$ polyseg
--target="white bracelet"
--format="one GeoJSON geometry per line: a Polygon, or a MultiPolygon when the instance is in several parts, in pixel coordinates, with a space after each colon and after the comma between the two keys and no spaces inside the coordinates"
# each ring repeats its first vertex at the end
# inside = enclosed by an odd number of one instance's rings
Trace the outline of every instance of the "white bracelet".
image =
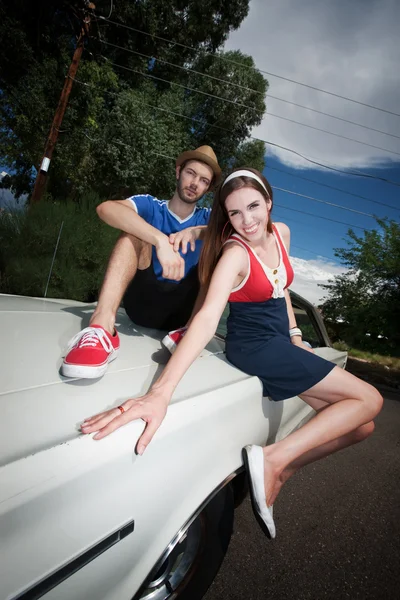
{"type": "Polygon", "coordinates": [[[302,333],[300,329],[298,327],[294,327],[289,330],[289,333],[290,337],[294,336],[298,336],[302,337],[302,333]]]}

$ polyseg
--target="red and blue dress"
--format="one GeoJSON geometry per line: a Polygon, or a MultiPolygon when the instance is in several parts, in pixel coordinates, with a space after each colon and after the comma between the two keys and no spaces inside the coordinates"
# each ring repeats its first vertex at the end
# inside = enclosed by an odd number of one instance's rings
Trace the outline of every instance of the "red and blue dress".
{"type": "Polygon", "coordinates": [[[285,245],[276,226],[273,224],[273,235],[276,241],[280,258],[278,267],[272,269],[265,265],[247,242],[237,234],[233,234],[226,243],[237,243],[246,250],[249,262],[247,275],[239,285],[233,289],[229,297],[230,314],[227,321],[226,354],[227,358],[232,364],[248,374],[259,377],[263,385],[263,394],[276,401],[283,400],[303,393],[320,381],[334,368],[334,364],[291,343],[289,332],[289,322],[284,291],[292,283],[294,275],[285,245]]]}

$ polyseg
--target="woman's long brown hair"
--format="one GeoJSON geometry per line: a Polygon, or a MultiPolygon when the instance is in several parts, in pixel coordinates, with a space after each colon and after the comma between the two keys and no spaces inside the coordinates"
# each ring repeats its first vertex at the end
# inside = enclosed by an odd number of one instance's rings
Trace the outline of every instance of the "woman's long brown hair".
{"type": "MultiPolygon", "coordinates": [[[[270,199],[273,204],[273,193],[269,183],[262,173],[254,169],[245,167],[241,167],[231,172],[233,172],[244,169],[250,171],[259,177],[263,182],[268,192],[268,194],[259,182],[252,178],[244,176],[239,176],[231,180],[224,186],[222,181],[215,193],[210,220],[207,227],[203,246],[199,263],[199,278],[202,285],[208,286],[213,272],[220,257],[224,243],[235,230],[230,223],[228,215],[225,206],[226,198],[234,191],[243,188],[252,188],[260,192],[266,201],[270,199]]],[[[268,232],[272,233],[272,223],[270,214],[267,226],[268,232]]]]}

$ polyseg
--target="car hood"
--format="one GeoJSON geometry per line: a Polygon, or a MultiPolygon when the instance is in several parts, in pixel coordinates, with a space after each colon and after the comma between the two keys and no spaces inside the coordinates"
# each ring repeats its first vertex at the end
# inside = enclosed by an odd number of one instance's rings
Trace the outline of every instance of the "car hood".
{"type": "MultiPolygon", "coordinates": [[[[0,295],[0,330],[2,334],[2,366],[0,376],[0,466],[10,462],[81,436],[79,426],[84,418],[118,405],[130,397],[143,395],[161,371],[169,356],[160,341],[165,332],[140,328],[133,324],[122,309],[117,314],[117,326],[121,341],[121,349],[118,359],[111,363],[105,375],[97,380],[69,379],[62,377],[59,371],[65,349],[70,338],[87,325],[94,308],[94,304],[86,304],[73,301],[40,299],[16,296],[0,295]]],[[[214,338],[203,352],[179,385],[173,401],[178,402],[248,377],[227,363],[223,355],[223,342],[214,338]]]]}

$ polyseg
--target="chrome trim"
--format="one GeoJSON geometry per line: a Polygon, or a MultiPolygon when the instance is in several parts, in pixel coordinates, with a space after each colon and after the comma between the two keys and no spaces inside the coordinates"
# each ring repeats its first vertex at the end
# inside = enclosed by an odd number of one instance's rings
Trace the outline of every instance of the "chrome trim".
{"type": "Polygon", "coordinates": [[[14,596],[12,600],[37,600],[70,577],[100,555],[132,533],[134,530],[134,520],[131,520],[81,554],[66,563],[49,575],[29,588],[14,596]]]}
{"type": "MultiPolygon", "coordinates": [[[[243,471],[244,467],[241,466],[222,481],[206,498],[186,522],[179,530],[171,541],[150,572],[139,589],[138,594],[143,588],[149,576],[152,572],[156,572],[172,552],[175,547],[182,539],[191,525],[213,498],[228,484],[239,474],[243,471]]],[[[133,600],[141,596],[136,595],[133,600]]]]}

